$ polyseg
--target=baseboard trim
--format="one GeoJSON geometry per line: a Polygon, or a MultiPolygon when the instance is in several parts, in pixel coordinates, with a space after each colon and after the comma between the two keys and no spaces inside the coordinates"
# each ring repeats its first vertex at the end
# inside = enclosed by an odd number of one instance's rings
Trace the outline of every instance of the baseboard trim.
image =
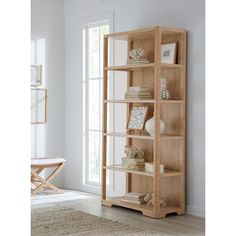
{"type": "Polygon", "coordinates": [[[203,208],[196,207],[188,205],[186,207],[186,212],[187,214],[203,218],[205,218],[205,209],[203,208]]]}

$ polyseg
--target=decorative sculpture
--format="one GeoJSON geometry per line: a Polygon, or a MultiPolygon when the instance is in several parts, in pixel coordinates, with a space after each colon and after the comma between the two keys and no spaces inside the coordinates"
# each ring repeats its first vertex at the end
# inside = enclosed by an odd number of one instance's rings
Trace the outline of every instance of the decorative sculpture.
{"type": "Polygon", "coordinates": [[[145,64],[150,62],[144,57],[145,55],[144,49],[138,48],[134,48],[136,49],[132,49],[129,53],[129,57],[131,57],[127,60],[127,64],[145,64]]]}

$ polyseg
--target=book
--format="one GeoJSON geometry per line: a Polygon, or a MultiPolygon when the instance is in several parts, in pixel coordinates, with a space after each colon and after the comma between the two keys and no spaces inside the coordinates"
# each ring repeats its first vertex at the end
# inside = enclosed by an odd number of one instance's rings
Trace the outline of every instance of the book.
{"type": "Polygon", "coordinates": [[[137,201],[125,199],[123,198],[119,201],[123,202],[137,204],[141,204],[145,202],[143,202],[137,201]]]}
{"type": "Polygon", "coordinates": [[[131,193],[128,193],[122,197],[121,201],[131,203],[140,204],[145,203],[145,200],[144,199],[146,195],[144,194],[133,192],[129,192],[131,193]]]}
{"type": "Polygon", "coordinates": [[[131,158],[123,157],[122,160],[127,161],[129,161],[137,163],[139,163],[137,162],[141,163],[139,162],[144,163],[144,158],[131,158]]]}
{"type": "Polygon", "coordinates": [[[127,196],[123,196],[122,199],[129,201],[138,202],[145,202],[144,197],[139,199],[138,200],[132,197],[127,196]]]}
{"type": "Polygon", "coordinates": [[[128,88],[128,91],[131,92],[150,92],[148,87],[142,87],[136,86],[132,86],[128,88]]]}
{"type": "Polygon", "coordinates": [[[128,91],[124,94],[131,95],[151,95],[151,92],[149,91],[143,91],[137,92],[139,91],[128,91]]]}
{"type": "Polygon", "coordinates": [[[125,93],[125,96],[130,96],[139,97],[143,97],[148,96],[152,97],[152,93],[147,91],[145,92],[146,91],[142,92],[138,92],[134,91],[131,92],[129,91],[125,93]]]}
{"type": "Polygon", "coordinates": [[[127,63],[128,65],[131,64],[147,64],[150,62],[148,60],[144,59],[140,60],[142,59],[139,60],[135,59],[137,60],[133,59],[127,59],[127,63]]]}
{"type": "Polygon", "coordinates": [[[128,158],[124,157],[123,159],[122,157],[122,167],[124,168],[138,170],[144,170],[144,158],[128,158]]]}
{"type": "Polygon", "coordinates": [[[134,95],[136,94],[130,94],[126,93],[125,96],[125,98],[129,98],[133,99],[132,98],[137,99],[141,98],[139,99],[146,98],[152,98],[154,97],[150,94],[140,94],[134,95]]]}
{"type": "Polygon", "coordinates": [[[144,198],[145,196],[146,195],[141,193],[135,192],[130,192],[126,194],[125,193],[124,197],[131,197],[138,200],[141,198],[144,198]]]}
{"type": "Polygon", "coordinates": [[[126,95],[125,98],[126,99],[153,99],[153,97],[151,96],[130,96],[126,95]]]}

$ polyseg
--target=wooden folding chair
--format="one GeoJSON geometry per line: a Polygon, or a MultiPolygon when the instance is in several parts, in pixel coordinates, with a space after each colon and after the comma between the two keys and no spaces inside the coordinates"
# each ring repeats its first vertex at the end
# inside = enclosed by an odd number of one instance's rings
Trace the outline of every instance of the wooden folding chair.
{"type": "Polygon", "coordinates": [[[59,193],[63,193],[63,191],[58,188],[51,183],[49,182],[57,176],[64,166],[65,160],[62,158],[34,158],[32,159],[31,160],[31,184],[35,186],[32,190],[31,194],[33,195],[37,193],[39,193],[45,190],[46,189],[50,189],[55,191],[59,193]],[[44,179],[40,174],[45,168],[49,168],[52,169],[52,173],[46,177],[44,179]]]}

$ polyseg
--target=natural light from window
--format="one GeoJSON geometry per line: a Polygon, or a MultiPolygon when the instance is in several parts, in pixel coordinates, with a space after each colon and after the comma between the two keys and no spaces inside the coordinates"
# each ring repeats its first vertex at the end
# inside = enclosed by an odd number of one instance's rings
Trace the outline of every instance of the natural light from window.
{"type": "Polygon", "coordinates": [[[85,149],[84,153],[85,167],[85,183],[92,185],[100,186],[101,182],[101,158],[102,124],[102,89],[103,67],[103,40],[104,34],[109,34],[109,24],[106,20],[102,22],[98,22],[91,24],[86,25],[84,31],[84,62],[84,93],[84,114],[85,112],[84,121],[84,145],[85,149]]]}

